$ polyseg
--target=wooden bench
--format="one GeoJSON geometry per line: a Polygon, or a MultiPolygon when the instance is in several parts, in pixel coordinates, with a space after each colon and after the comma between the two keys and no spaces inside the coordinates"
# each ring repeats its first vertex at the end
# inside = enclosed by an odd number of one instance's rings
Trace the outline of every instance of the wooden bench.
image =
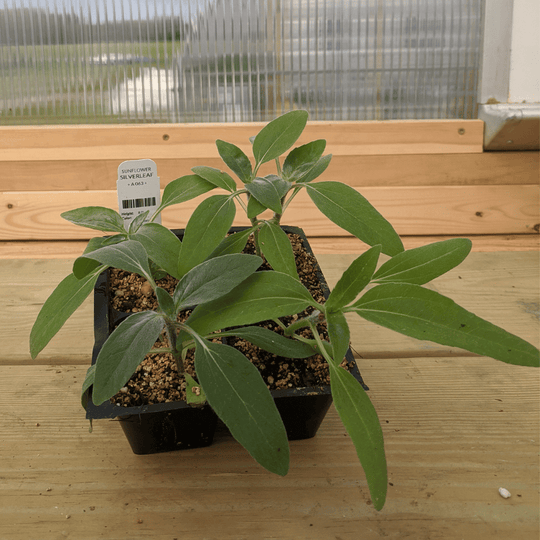
{"type": "MultiPolygon", "coordinates": [[[[36,127],[0,127],[1,200],[0,223],[0,295],[4,300],[0,315],[0,539],[14,540],[71,538],[78,539],[226,540],[276,538],[287,540],[414,538],[537,540],[539,533],[538,457],[540,434],[539,369],[512,366],[446,347],[410,339],[358,319],[351,319],[351,343],[383,428],[389,471],[388,501],[382,513],[373,510],[361,466],[335,410],[331,408],[315,439],[291,442],[291,471],[279,479],[260,468],[232,438],[221,433],[209,448],[146,456],[133,455],[116,421],[95,422],[91,434],[79,401],[80,387],[89,364],[93,342],[93,300],[87,300],[35,361],[30,358],[27,338],[38,311],[57,283],[71,271],[72,260],[83,250],[91,231],[72,226],[58,216],[62,211],[85,205],[116,207],[115,183],[118,164],[127,159],[154,158],[163,184],[188,173],[195,164],[221,167],[213,140],[219,137],[249,150],[248,137],[259,131],[256,125],[201,125],[36,127]],[[513,497],[503,500],[497,488],[506,487],[513,497]]],[[[311,123],[302,139],[327,138],[327,151],[335,155],[324,179],[344,181],[359,189],[395,226],[408,248],[451,236],[471,236],[474,251],[464,263],[432,284],[434,288],[477,314],[538,345],[540,277],[538,250],[538,152],[492,153],[482,152],[482,121],[429,121],[374,123],[311,123]]],[[[285,221],[305,228],[331,287],[364,246],[322,219],[309,201],[299,198],[285,221]]],[[[183,228],[196,201],[164,213],[164,225],[183,228]]]]}

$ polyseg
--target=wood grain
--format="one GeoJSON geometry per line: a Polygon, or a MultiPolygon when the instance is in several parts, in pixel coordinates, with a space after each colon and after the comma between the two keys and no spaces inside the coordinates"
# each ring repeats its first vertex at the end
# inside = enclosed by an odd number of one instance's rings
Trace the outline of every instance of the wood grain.
{"type": "Polygon", "coordinates": [[[222,433],[210,448],[146,456],[132,454],[116,421],[97,421],[91,435],[77,396],[86,369],[82,366],[0,366],[0,436],[3,442],[0,448],[0,537],[12,540],[74,538],[78,540],[151,538],[155,540],[217,538],[228,540],[259,538],[377,540],[382,537],[427,540],[437,538],[490,540],[501,537],[511,540],[535,540],[538,536],[538,370],[515,368],[485,359],[410,358],[366,362],[360,367],[371,388],[369,394],[377,410],[384,432],[390,483],[387,504],[382,512],[376,512],[370,504],[366,483],[350,440],[332,407],[315,439],[291,442],[291,472],[282,479],[262,470],[233,439],[222,433]],[[512,493],[511,499],[503,500],[497,491],[502,485],[512,493]]]}
{"type": "MultiPolygon", "coordinates": [[[[513,251],[538,251],[540,247],[540,235],[526,234],[528,235],[492,235],[470,236],[473,243],[472,251],[476,252],[513,251]]],[[[353,237],[310,237],[309,241],[315,254],[359,254],[363,246],[359,240],[353,237]]],[[[401,236],[405,249],[410,249],[446,239],[448,236],[401,236]]],[[[4,251],[8,257],[16,257],[16,250],[0,242],[0,259],[4,251]]],[[[48,252],[48,243],[44,241],[41,251],[48,252]]],[[[78,247],[74,253],[77,257],[80,252],[78,247]]]]}
{"type": "MultiPolygon", "coordinates": [[[[30,126],[7,126],[0,128],[0,161],[112,160],[140,159],[142,155],[149,158],[198,158],[216,155],[215,140],[219,138],[238,145],[245,153],[250,154],[249,137],[256,135],[265,123],[227,123],[223,124],[205,123],[201,124],[154,124],[150,126],[128,125],[30,126]]],[[[354,153],[384,155],[389,154],[482,153],[483,133],[483,122],[479,120],[413,120],[409,121],[369,122],[310,122],[298,142],[298,146],[317,138],[325,138],[335,154],[339,155],[354,153]]]]}
{"type": "MultiPolygon", "coordinates": [[[[251,538],[373,540],[388,538],[492,540],[501,537],[511,540],[537,540],[539,532],[538,459],[540,432],[539,369],[510,366],[484,357],[452,355],[417,345],[415,353],[407,339],[389,344],[388,337],[372,324],[370,330],[353,325],[352,342],[354,350],[374,349],[357,360],[383,428],[389,472],[388,502],[381,513],[372,508],[364,476],[351,443],[332,406],[315,439],[291,442],[291,470],[284,479],[261,469],[227,433],[219,432],[212,447],[146,456],[133,455],[116,421],[98,421],[90,434],[78,397],[90,358],[92,309],[89,302],[82,307],[73,326],[63,329],[64,351],[45,351],[41,364],[29,361],[25,346],[30,326],[43,300],[71,267],[71,260],[0,260],[0,294],[8,300],[0,314],[3,342],[0,370],[0,538],[12,540],[73,538],[78,540],[113,539],[137,540],[206,539],[234,540],[251,538]],[[508,489],[513,497],[504,500],[498,493],[499,486],[508,489]]],[[[536,252],[473,253],[463,264],[436,282],[440,291],[524,337],[538,335],[538,257],[536,252]]],[[[335,282],[354,256],[321,255],[319,259],[329,282],[335,282]]]]}
{"type": "MultiPolygon", "coordinates": [[[[511,186],[494,185],[490,186],[442,186],[435,189],[428,187],[402,187],[364,188],[360,192],[392,223],[399,235],[534,234],[538,232],[535,228],[540,221],[539,199],[540,187],[532,185],[511,186]]],[[[118,205],[116,191],[83,192],[13,192],[0,194],[0,207],[5,209],[0,216],[0,240],[40,240],[85,239],[95,236],[95,231],[76,226],[62,219],[59,215],[66,210],[86,206],[101,206],[117,209],[118,205]]],[[[282,221],[286,224],[302,226],[308,236],[338,236],[343,234],[342,230],[322,216],[305,192],[301,190],[282,221]]],[[[163,213],[163,224],[170,228],[184,228],[195,206],[210,193],[176,207],[168,207],[163,213]]],[[[247,226],[249,222],[240,210],[234,224],[247,226]]]]}
{"type": "MultiPolygon", "coordinates": [[[[323,180],[344,182],[355,187],[371,186],[442,185],[511,184],[538,184],[540,165],[538,152],[492,152],[467,154],[379,155],[357,155],[352,148],[350,155],[338,155],[330,143],[324,152],[333,154],[331,164],[324,174],[323,180]]],[[[3,173],[0,177],[0,191],[27,191],[100,190],[115,189],[118,167],[124,158],[113,160],[102,160],[65,159],[42,161],[29,160],[0,162],[3,173]]],[[[172,180],[191,173],[192,167],[204,165],[228,171],[234,178],[234,173],[227,168],[214,150],[207,157],[155,158],[162,189],[172,180]]],[[[262,175],[274,173],[276,168],[271,164],[265,164],[261,170],[262,175]]],[[[153,157],[145,151],[144,156],[153,157]]]]}

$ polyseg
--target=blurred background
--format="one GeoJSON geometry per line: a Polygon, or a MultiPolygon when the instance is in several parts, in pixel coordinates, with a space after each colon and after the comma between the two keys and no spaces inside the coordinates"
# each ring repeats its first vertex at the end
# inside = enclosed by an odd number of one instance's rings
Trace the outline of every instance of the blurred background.
{"type": "Polygon", "coordinates": [[[486,0],[78,0],[5,0],[0,7],[0,121],[3,125],[158,122],[236,122],[265,121],[294,108],[308,109],[311,120],[373,120],[477,117],[486,0]]]}

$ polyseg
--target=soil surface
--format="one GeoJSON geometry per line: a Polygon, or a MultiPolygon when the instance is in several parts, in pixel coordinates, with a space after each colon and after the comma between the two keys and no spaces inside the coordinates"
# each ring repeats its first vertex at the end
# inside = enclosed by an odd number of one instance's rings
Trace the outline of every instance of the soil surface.
{"type": "MultiPolygon", "coordinates": [[[[183,376],[179,376],[173,357],[168,353],[156,353],[148,354],[125,386],[111,401],[116,404],[124,407],[184,400],[186,384],[183,376]]],[[[274,355],[238,338],[228,338],[228,344],[238,349],[249,358],[258,369],[270,390],[298,387],[329,385],[328,365],[321,355],[315,355],[306,359],[287,359],[274,355]]],[[[118,311],[129,313],[157,309],[157,301],[150,285],[143,277],[119,269],[109,269],[112,308],[118,311]]],[[[295,234],[289,234],[295,255],[297,267],[300,279],[319,303],[324,302],[324,295],[317,273],[318,266],[314,257],[304,249],[301,237],[295,234]]],[[[157,281],[158,285],[172,294],[177,283],[175,278],[168,276],[157,281]]],[[[187,372],[196,378],[193,362],[193,351],[190,351],[184,364],[187,372]]],[[[154,348],[168,347],[167,337],[163,333],[154,348]]],[[[307,312],[280,319],[286,324],[308,314],[307,312]]],[[[275,331],[280,331],[279,327],[271,320],[259,324],[275,331]]],[[[323,339],[327,339],[326,324],[318,324],[319,333],[323,339]]],[[[253,243],[251,239],[244,251],[249,254],[255,252],[253,243]]],[[[303,333],[306,337],[312,337],[310,330],[306,329],[303,333]]],[[[261,269],[270,269],[269,265],[265,262],[261,269]]],[[[189,313],[185,313],[180,315],[187,319],[189,313]]],[[[352,367],[344,361],[343,366],[352,367]]]]}

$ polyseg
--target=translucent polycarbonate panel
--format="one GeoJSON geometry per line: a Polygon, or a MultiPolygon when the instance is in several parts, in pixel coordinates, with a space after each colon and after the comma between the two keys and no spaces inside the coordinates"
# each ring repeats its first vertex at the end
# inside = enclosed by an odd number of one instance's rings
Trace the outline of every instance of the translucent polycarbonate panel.
{"type": "Polygon", "coordinates": [[[433,118],[473,118],[476,114],[476,100],[483,27],[483,0],[284,0],[283,41],[278,62],[283,74],[282,101],[309,109],[319,119],[362,120],[433,118]]]}
{"type": "Polygon", "coordinates": [[[475,117],[485,0],[70,0],[5,0],[0,6],[0,122],[5,124],[246,121],[267,120],[289,109],[306,108],[314,120],[360,120],[475,117]]]}

